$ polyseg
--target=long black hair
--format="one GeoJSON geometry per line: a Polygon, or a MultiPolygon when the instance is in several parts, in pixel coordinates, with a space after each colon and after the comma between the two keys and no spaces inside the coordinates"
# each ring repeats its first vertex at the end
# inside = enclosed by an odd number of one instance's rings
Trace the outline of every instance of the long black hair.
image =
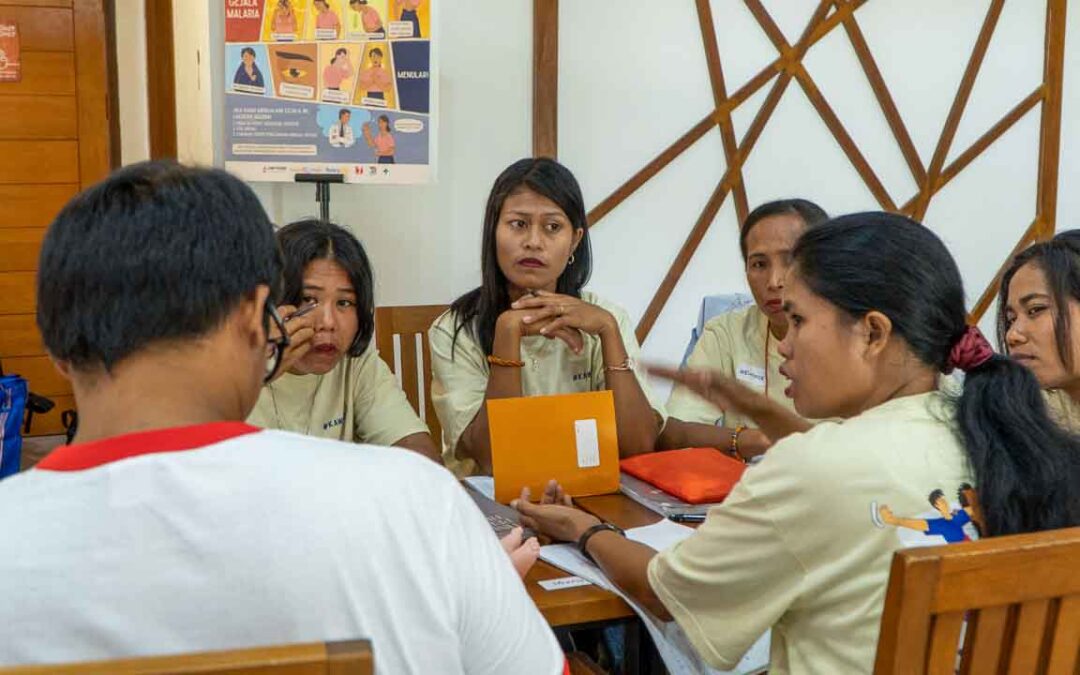
{"type": "Polygon", "coordinates": [[[766,218],[779,215],[795,215],[802,219],[807,227],[812,227],[828,220],[828,215],[825,210],[815,203],[806,199],[798,198],[790,198],[767,202],[758,206],[748,214],[740,229],[739,240],[740,250],[745,263],[748,255],[747,240],[750,232],[758,223],[766,218]]]}
{"type": "Polygon", "coordinates": [[[347,352],[349,356],[359,356],[366,350],[374,331],[373,275],[371,265],[362,245],[351,232],[336,224],[318,219],[312,218],[293,222],[280,229],[276,235],[283,260],[283,302],[297,306],[301,305],[303,294],[303,278],[306,267],[314,260],[330,260],[340,265],[348,275],[356,296],[356,310],[358,318],[358,331],[347,352]]]}
{"type": "MultiPolygon", "coordinates": [[[[798,273],[811,290],[856,319],[874,310],[889,316],[895,331],[921,362],[943,372],[949,368],[950,351],[967,329],[962,281],[957,265],[940,239],[921,224],[900,215],[874,212],[842,216],[805,232],[792,252],[798,273]]],[[[1080,440],[1059,427],[1050,418],[1038,383],[1029,370],[1006,357],[997,354],[966,374],[963,390],[956,404],[955,426],[974,474],[987,535],[994,536],[1080,525],[1080,440]]]]}
{"type": "Polygon", "coordinates": [[[1029,262],[1034,262],[1044,273],[1055,310],[1054,327],[1056,347],[1063,364],[1070,372],[1074,366],[1072,358],[1072,330],[1068,305],[1070,299],[1080,301],[1080,230],[1068,230],[1060,233],[1050,240],[1032,245],[1017,255],[1003,274],[998,302],[997,335],[1000,348],[1007,352],[1006,335],[1010,326],[1006,312],[1010,284],[1016,273],[1029,262]]]}
{"type": "Polygon", "coordinates": [[[591,274],[591,250],[583,198],[578,182],[569,169],[552,159],[541,157],[518,160],[505,169],[496,179],[489,195],[484,217],[481,266],[482,278],[481,285],[455,300],[450,307],[455,318],[454,345],[460,332],[464,327],[488,355],[492,354],[495,324],[500,314],[510,306],[507,278],[500,268],[497,260],[496,231],[504,202],[512,194],[524,187],[553,201],[566,215],[575,233],[582,229],[583,235],[568,264],[558,279],[556,293],[579,297],[591,274]]]}

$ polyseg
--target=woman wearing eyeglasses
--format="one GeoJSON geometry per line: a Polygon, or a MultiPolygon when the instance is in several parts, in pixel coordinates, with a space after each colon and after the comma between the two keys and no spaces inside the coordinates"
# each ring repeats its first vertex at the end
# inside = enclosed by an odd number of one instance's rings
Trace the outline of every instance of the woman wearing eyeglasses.
{"type": "Polygon", "coordinates": [[[256,425],[345,441],[402,447],[441,461],[425,424],[419,419],[387,366],[378,356],[371,339],[374,329],[373,281],[370,263],[359,241],[345,229],[332,223],[311,219],[291,223],[276,233],[283,257],[283,306],[276,308],[290,342],[280,353],[280,363],[264,388],[248,422],[256,425]]]}

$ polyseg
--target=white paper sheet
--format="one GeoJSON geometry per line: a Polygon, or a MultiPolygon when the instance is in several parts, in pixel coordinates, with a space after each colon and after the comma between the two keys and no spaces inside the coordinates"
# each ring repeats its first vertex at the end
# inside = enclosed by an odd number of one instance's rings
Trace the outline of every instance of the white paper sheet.
{"type": "MultiPolygon", "coordinates": [[[[734,670],[720,671],[710,668],[699,656],[678,624],[674,622],[661,622],[613,585],[600,568],[590,562],[571,544],[559,544],[541,547],[540,558],[569,573],[588,580],[598,586],[619,594],[631,606],[641,619],[653,640],[659,653],[671,675],[748,675],[766,670],[769,662],[770,632],[764,635],[756,641],[734,670]]],[[[658,549],[666,548],[689,536],[694,530],[682,525],[663,520],[653,525],[627,530],[628,538],[658,549]]]]}

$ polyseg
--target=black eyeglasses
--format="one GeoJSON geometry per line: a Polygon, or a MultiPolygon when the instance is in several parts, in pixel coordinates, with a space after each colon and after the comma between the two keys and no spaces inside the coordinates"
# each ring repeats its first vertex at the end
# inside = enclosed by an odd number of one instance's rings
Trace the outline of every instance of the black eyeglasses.
{"type": "Polygon", "coordinates": [[[265,305],[265,309],[278,333],[277,337],[268,337],[266,364],[266,373],[264,377],[264,383],[270,382],[276,375],[280,367],[285,349],[289,346],[290,342],[285,323],[273,305],[268,301],[265,305]]]}

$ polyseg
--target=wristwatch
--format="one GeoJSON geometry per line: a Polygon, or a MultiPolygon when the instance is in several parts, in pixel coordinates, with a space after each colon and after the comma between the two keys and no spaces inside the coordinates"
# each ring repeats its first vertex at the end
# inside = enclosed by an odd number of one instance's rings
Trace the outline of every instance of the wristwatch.
{"type": "Polygon", "coordinates": [[[615,532],[621,536],[625,537],[625,532],[620,528],[610,523],[602,522],[587,529],[578,540],[577,545],[579,552],[592,563],[596,564],[595,559],[587,552],[587,544],[591,537],[601,531],[608,530],[615,532]]]}

